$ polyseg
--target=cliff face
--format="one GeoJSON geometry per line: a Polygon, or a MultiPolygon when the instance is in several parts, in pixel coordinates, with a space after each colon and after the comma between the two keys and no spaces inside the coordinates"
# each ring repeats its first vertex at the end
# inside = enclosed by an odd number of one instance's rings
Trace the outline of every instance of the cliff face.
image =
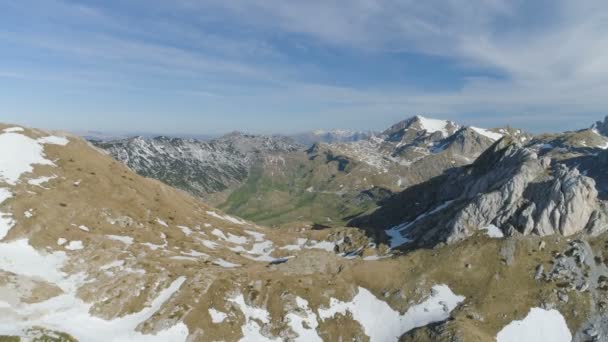
{"type": "Polygon", "coordinates": [[[432,245],[442,242],[451,243],[462,240],[489,226],[496,226],[504,235],[531,234],[542,236],[556,234],[568,236],[587,230],[597,234],[605,229],[603,207],[599,199],[595,180],[582,174],[576,167],[552,161],[550,157],[539,157],[535,150],[506,138],[493,145],[472,164],[446,174],[421,187],[409,189],[395,198],[402,206],[392,203],[366,218],[360,218],[350,223],[366,225],[379,229],[389,229],[391,236],[402,236],[409,244],[432,245]],[[378,216],[393,217],[392,222],[386,222],[384,227],[372,224],[378,216]],[[434,195],[430,197],[419,196],[424,202],[410,202],[422,191],[434,195]]]}

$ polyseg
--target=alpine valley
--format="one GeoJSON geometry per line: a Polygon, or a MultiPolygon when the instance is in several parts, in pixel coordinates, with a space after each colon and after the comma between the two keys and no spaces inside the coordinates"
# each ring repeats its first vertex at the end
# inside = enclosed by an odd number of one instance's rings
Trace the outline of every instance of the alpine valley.
{"type": "Polygon", "coordinates": [[[318,131],[290,136],[270,136],[234,133],[208,140],[171,137],[129,137],[116,140],[87,140],[73,134],[0,124],[0,341],[499,341],[608,341],[608,118],[578,131],[534,135],[512,127],[491,128],[467,127],[454,122],[416,116],[397,123],[381,132],[318,131]]]}

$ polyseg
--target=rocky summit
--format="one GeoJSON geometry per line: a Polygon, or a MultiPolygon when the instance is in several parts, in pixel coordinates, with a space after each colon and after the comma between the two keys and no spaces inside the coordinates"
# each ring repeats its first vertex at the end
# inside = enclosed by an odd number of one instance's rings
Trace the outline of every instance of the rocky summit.
{"type": "Polygon", "coordinates": [[[0,124],[0,341],[532,341],[534,336],[556,341],[604,341],[608,336],[608,269],[605,256],[608,246],[606,138],[600,124],[575,132],[534,135],[512,128],[483,129],[417,116],[365,138],[305,146],[283,137],[233,133],[215,140],[137,137],[94,144],[74,135],[0,124]]]}

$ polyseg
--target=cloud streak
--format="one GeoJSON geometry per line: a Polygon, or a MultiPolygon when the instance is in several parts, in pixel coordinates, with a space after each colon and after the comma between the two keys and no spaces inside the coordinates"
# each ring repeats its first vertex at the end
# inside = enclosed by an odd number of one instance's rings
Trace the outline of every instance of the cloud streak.
{"type": "MultiPolygon", "coordinates": [[[[7,8],[0,17],[22,18],[21,24],[14,20],[1,20],[0,40],[15,57],[2,70],[0,81],[31,74],[32,69],[54,76],[43,79],[50,83],[59,78],[65,83],[82,83],[79,77],[58,77],[61,72],[83,75],[88,83],[121,89],[127,86],[145,93],[165,90],[191,103],[185,112],[191,113],[202,104],[200,116],[210,118],[218,114],[235,116],[250,130],[261,130],[260,116],[307,115],[309,127],[344,124],[349,118],[359,129],[373,121],[389,124],[391,120],[415,113],[423,113],[487,126],[530,122],[526,127],[535,131],[573,129],[586,126],[598,118],[608,105],[608,35],[608,5],[604,1],[590,0],[583,3],[564,0],[547,1],[463,0],[428,1],[396,0],[313,0],[302,2],[271,0],[146,1],[134,0],[124,4],[109,2],[95,6],[73,1],[48,1],[36,10],[33,2],[26,1],[1,4],[7,8]],[[353,56],[371,56],[381,63],[389,56],[403,56],[402,65],[409,66],[414,58],[439,57],[438,62],[458,71],[458,75],[437,79],[435,83],[459,81],[446,90],[417,87],[416,79],[402,83],[353,81],[332,80],[339,76],[325,57],[335,51],[353,56]]],[[[351,73],[372,74],[376,66],[368,62],[366,71],[352,67],[351,73]]],[[[0,109],[28,112],[25,105],[0,109]]],[[[129,107],[136,106],[141,97],[133,97],[129,107]]],[[[288,129],[289,119],[275,130],[288,129]]],[[[430,71],[439,65],[425,65],[430,71]]],[[[142,104],[136,112],[147,110],[142,104]]],[[[79,107],[87,105],[85,97],[79,107]]]]}

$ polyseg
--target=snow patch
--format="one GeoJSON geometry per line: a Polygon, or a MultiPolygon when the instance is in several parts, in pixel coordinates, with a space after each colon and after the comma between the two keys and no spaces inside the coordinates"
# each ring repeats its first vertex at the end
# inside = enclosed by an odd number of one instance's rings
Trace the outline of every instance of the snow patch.
{"type": "Polygon", "coordinates": [[[82,241],[76,240],[72,241],[71,241],[64,247],[68,250],[72,250],[72,251],[76,250],[80,250],[84,248],[82,241]]]}
{"type": "Polygon", "coordinates": [[[232,263],[220,258],[217,259],[213,261],[213,264],[226,268],[232,268],[239,267],[242,265],[238,264],[232,263]]]}
{"type": "Polygon", "coordinates": [[[108,336],[112,336],[112,341],[131,341],[135,342],[150,341],[185,341],[189,333],[186,325],[180,322],[165,330],[159,332],[155,335],[145,335],[135,330],[139,324],[151,318],[173,294],[177,292],[186,279],[185,277],[178,278],[174,281],[154,299],[150,305],[139,312],[112,320],[107,320],[92,316],[89,312],[93,304],[83,302],[76,294],[78,286],[84,282],[84,275],[77,275],[69,277],[61,270],[67,258],[65,252],[56,252],[48,254],[43,254],[31,247],[26,239],[22,239],[0,244],[0,269],[21,275],[38,278],[57,285],[62,289],[65,293],[45,301],[24,306],[11,307],[12,313],[0,316],[0,335],[21,335],[23,331],[33,326],[41,326],[51,329],[68,333],[81,341],[101,342],[108,340],[108,336]]]}
{"type": "Polygon", "coordinates": [[[241,342],[254,341],[280,341],[277,339],[271,339],[261,334],[261,326],[257,323],[268,324],[270,321],[270,315],[268,311],[261,308],[257,308],[247,305],[242,294],[227,300],[237,305],[245,317],[245,322],[241,329],[244,337],[240,339],[241,342]]]}
{"type": "Polygon", "coordinates": [[[213,308],[209,308],[208,311],[214,324],[218,324],[224,322],[224,320],[228,317],[226,313],[219,311],[213,308]]]}
{"type": "Polygon", "coordinates": [[[68,139],[64,137],[52,136],[49,136],[37,139],[38,142],[44,144],[49,144],[65,146],[69,143],[68,139]]]}
{"type": "Polygon", "coordinates": [[[213,211],[207,211],[207,214],[216,218],[226,221],[236,224],[243,225],[247,223],[244,221],[228,215],[222,216],[213,211]]]}
{"type": "Polygon", "coordinates": [[[29,219],[33,217],[33,209],[30,209],[24,212],[24,217],[29,219]]]}
{"type": "Polygon", "coordinates": [[[105,236],[112,240],[121,242],[127,245],[129,245],[133,244],[134,240],[132,237],[128,236],[111,235],[107,235],[105,236]]]}
{"type": "Polygon", "coordinates": [[[285,316],[290,327],[298,336],[294,341],[299,342],[321,342],[323,341],[316,331],[318,325],[317,316],[309,307],[309,303],[304,299],[296,296],[296,304],[299,309],[297,313],[289,313],[285,316]]]}
{"type": "Polygon", "coordinates": [[[244,230],[244,232],[253,237],[254,237],[255,241],[258,242],[264,241],[265,237],[265,234],[259,232],[248,230],[244,230]]]}
{"type": "Polygon", "coordinates": [[[559,311],[555,310],[546,310],[539,308],[532,308],[528,314],[523,320],[511,322],[498,333],[496,338],[498,342],[540,341],[565,342],[571,341],[572,337],[565,320],[559,311]]]}
{"type": "Polygon", "coordinates": [[[158,219],[157,217],[156,222],[163,226],[168,227],[169,227],[167,223],[161,219],[159,217],[158,219]]]}
{"type": "Polygon", "coordinates": [[[27,239],[20,239],[5,243],[0,243],[0,269],[22,275],[39,278],[48,282],[58,284],[62,289],[66,290],[67,286],[61,286],[61,282],[64,278],[64,273],[60,271],[67,257],[65,252],[60,251],[47,254],[42,254],[30,246],[27,239]]]}
{"type": "Polygon", "coordinates": [[[412,306],[402,315],[397,311],[393,310],[387,303],[377,298],[367,289],[360,287],[356,296],[349,302],[343,302],[331,297],[329,308],[325,309],[319,309],[319,317],[323,320],[330,319],[339,314],[345,315],[350,312],[354,320],[358,321],[372,342],[377,341],[398,341],[403,334],[415,328],[425,326],[431,323],[444,321],[449,318],[452,310],[466,298],[454,294],[447,285],[435,285],[432,289],[432,294],[422,303],[412,306]]]}
{"type": "Polygon", "coordinates": [[[124,260],[118,260],[104,265],[99,268],[102,270],[106,270],[117,267],[121,267],[125,264],[124,260]]]}
{"type": "Polygon", "coordinates": [[[217,243],[212,241],[199,238],[196,238],[202,245],[210,249],[215,249],[218,245],[217,243]]]}
{"type": "Polygon", "coordinates": [[[192,230],[189,228],[185,226],[179,226],[178,224],[177,228],[178,228],[187,236],[191,235],[192,234],[192,230]]]}
{"type": "Polygon", "coordinates": [[[21,127],[9,127],[4,129],[3,132],[7,133],[22,132],[25,130],[21,127]]]}
{"type": "Polygon", "coordinates": [[[420,116],[417,117],[420,123],[421,128],[427,131],[428,133],[441,132],[444,137],[450,135],[447,129],[450,121],[436,119],[432,119],[420,116]]]}
{"type": "Polygon", "coordinates": [[[28,184],[36,186],[42,187],[42,184],[46,183],[51,180],[57,178],[57,177],[53,175],[53,176],[44,177],[40,177],[35,179],[31,179],[27,181],[28,184]]]}
{"type": "Polygon", "coordinates": [[[492,238],[503,238],[504,236],[503,231],[502,233],[501,229],[496,226],[492,224],[482,228],[480,229],[486,231],[486,235],[492,238]]]}
{"type": "MultiPolygon", "coordinates": [[[[0,212],[0,240],[2,240],[8,233],[10,229],[14,226],[15,222],[13,219],[11,214],[0,212]]],[[[4,203],[5,201],[13,196],[12,192],[5,188],[0,188],[0,205],[4,203]]],[[[27,218],[27,213],[26,216],[27,218]]]]}
{"type": "Polygon", "coordinates": [[[496,133],[482,128],[474,127],[470,127],[471,129],[477,133],[490,139],[491,140],[496,141],[502,138],[503,136],[502,134],[496,133]]]}
{"type": "Polygon", "coordinates": [[[247,243],[247,238],[242,236],[238,236],[230,233],[229,232],[227,237],[224,233],[224,232],[216,228],[210,233],[228,242],[230,242],[234,244],[241,245],[247,243]]]}
{"type": "Polygon", "coordinates": [[[431,210],[422,214],[417,217],[413,221],[404,223],[400,225],[385,230],[385,232],[390,238],[390,249],[395,248],[404,244],[413,241],[402,234],[407,230],[407,229],[420,220],[428,216],[436,213],[448,207],[453,201],[447,201],[442,204],[431,210]]]}

